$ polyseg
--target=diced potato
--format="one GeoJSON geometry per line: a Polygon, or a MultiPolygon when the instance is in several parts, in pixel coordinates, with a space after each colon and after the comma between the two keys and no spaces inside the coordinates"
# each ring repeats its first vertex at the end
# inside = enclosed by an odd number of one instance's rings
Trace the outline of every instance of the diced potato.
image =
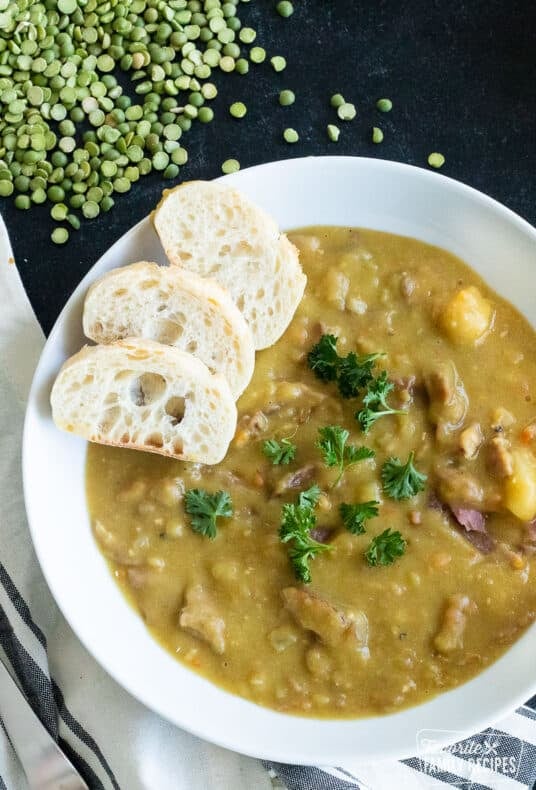
{"type": "Polygon", "coordinates": [[[512,451],[513,461],[513,475],[505,480],[505,505],[515,516],[524,521],[531,521],[536,515],[536,457],[528,449],[521,448],[512,451]]]}
{"type": "Polygon", "coordinates": [[[492,321],[494,312],[492,304],[482,296],[479,290],[472,285],[457,292],[444,309],[439,318],[440,325],[443,330],[453,342],[463,345],[472,345],[482,338],[489,329],[492,321]]]}

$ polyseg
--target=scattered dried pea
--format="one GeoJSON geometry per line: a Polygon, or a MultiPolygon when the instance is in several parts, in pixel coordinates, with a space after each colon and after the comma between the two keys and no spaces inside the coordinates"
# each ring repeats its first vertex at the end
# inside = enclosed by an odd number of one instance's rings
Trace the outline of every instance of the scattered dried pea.
{"type": "Polygon", "coordinates": [[[53,243],[60,245],[65,244],[68,240],[69,236],[68,229],[61,227],[57,227],[52,231],[51,235],[51,239],[53,243]]]}
{"type": "Polygon", "coordinates": [[[288,89],[280,91],[279,98],[279,104],[282,106],[288,106],[292,105],[295,101],[295,96],[294,92],[288,89]]]}
{"type": "Polygon", "coordinates": [[[378,144],[382,142],[384,138],[384,135],[382,130],[378,127],[373,127],[372,132],[372,142],[376,144],[378,144]]]}
{"type": "Polygon", "coordinates": [[[340,119],[344,121],[350,121],[354,119],[356,115],[356,109],[354,104],[345,102],[337,107],[337,114],[340,119]]]}
{"type": "Polygon", "coordinates": [[[283,71],[286,67],[286,59],[282,56],[275,56],[270,59],[270,62],[275,72],[279,72],[283,71]]]}
{"type": "Polygon", "coordinates": [[[276,4],[276,9],[279,15],[285,18],[289,17],[293,14],[294,10],[293,4],[288,0],[281,0],[276,4]]]}
{"type": "Polygon", "coordinates": [[[340,107],[341,105],[345,104],[345,100],[342,94],[337,93],[332,95],[330,101],[331,106],[336,109],[340,107]]]}
{"type": "Polygon", "coordinates": [[[249,55],[252,62],[259,64],[263,62],[266,58],[266,51],[263,47],[256,46],[251,49],[249,55]]]}
{"type": "Polygon", "coordinates": [[[392,109],[392,101],[387,98],[381,98],[376,103],[376,108],[381,112],[390,112],[392,109]]]}
{"type": "Polygon", "coordinates": [[[242,102],[235,102],[230,105],[229,111],[231,115],[235,118],[239,119],[244,117],[247,113],[247,109],[246,105],[242,102]]]}
{"type": "Polygon", "coordinates": [[[434,153],[429,154],[427,161],[428,161],[429,166],[434,167],[432,168],[438,169],[442,167],[445,162],[445,158],[442,154],[437,152],[432,152],[434,153]]]}
{"type": "Polygon", "coordinates": [[[240,164],[238,160],[234,159],[227,159],[222,163],[221,169],[224,174],[229,174],[240,170],[240,164]]]}
{"type": "Polygon", "coordinates": [[[332,124],[327,124],[327,134],[329,139],[333,142],[337,142],[339,138],[340,134],[340,129],[336,125],[332,124]]]}
{"type": "Polygon", "coordinates": [[[299,138],[299,134],[294,128],[288,128],[284,130],[283,135],[284,139],[287,143],[292,144],[298,142],[299,138]]]}

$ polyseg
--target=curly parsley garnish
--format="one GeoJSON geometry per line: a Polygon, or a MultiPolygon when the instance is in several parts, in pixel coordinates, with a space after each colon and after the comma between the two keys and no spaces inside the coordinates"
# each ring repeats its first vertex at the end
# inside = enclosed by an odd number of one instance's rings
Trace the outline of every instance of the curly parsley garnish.
{"type": "Polygon", "coordinates": [[[218,517],[231,517],[233,514],[233,507],[230,495],[226,492],[222,491],[218,491],[214,493],[210,493],[202,489],[191,489],[185,492],[185,510],[191,517],[191,525],[193,530],[198,533],[211,539],[215,539],[217,531],[216,526],[216,521],[218,517]]]}
{"type": "Polygon", "coordinates": [[[342,397],[347,398],[356,397],[367,385],[373,376],[372,372],[376,359],[383,355],[378,353],[359,355],[353,352],[344,357],[339,356],[336,349],[338,338],[333,335],[323,335],[310,351],[307,358],[309,366],[318,378],[324,381],[337,381],[339,391],[342,397]]]}
{"type": "Polygon", "coordinates": [[[264,441],[262,448],[264,454],[270,461],[271,459],[273,465],[287,465],[294,459],[297,448],[289,439],[282,439],[281,442],[274,439],[271,439],[264,441]]]}
{"type": "Polygon", "coordinates": [[[319,429],[319,439],[316,444],[317,447],[321,452],[325,464],[329,467],[338,467],[339,474],[333,486],[338,484],[344,473],[350,466],[360,461],[375,457],[375,452],[371,449],[364,446],[357,446],[346,443],[349,437],[349,431],[339,426],[325,426],[319,429]]]}
{"type": "Polygon", "coordinates": [[[399,531],[392,531],[388,527],[384,532],[373,538],[365,554],[365,557],[370,566],[376,566],[380,565],[384,566],[392,564],[395,559],[402,556],[405,552],[407,543],[399,531]]]}
{"type": "Polygon", "coordinates": [[[312,348],[308,354],[307,360],[310,368],[318,378],[324,381],[334,381],[337,377],[338,369],[340,358],[336,350],[336,346],[338,338],[332,335],[323,335],[318,342],[312,348]]]}
{"type": "Polygon", "coordinates": [[[317,541],[311,537],[310,533],[316,524],[316,518],[314,510],[320,495],[320,489],[315,485],[305,491],[300,493],[297,504],[284,504],[282,511],[282,518],[279,533],[280,538],[283,543],[290,543],[289,556],[297,579],[307,584],[311,581],[309,562],[322,552],[330,550],[331,546],[317,541]]]}
{"type": "Polygon", "coordinates": [[[372,371],[376,360],[383,355],[378,353],[359,355],[352,352],[345,357],[340,359],[337,380],[339,391],[342,397],[347,399],[357,396],[368,384],[373,378],[372,371]]]}
{"type": "Polygon", "coordinates": [[[381,475],[383,489],[387,495],[396,500],[403,500],[411,498],[424,489],[427,478],[427,475],[418,471],[413,464],[414,456],[413,450],[409,455],[407,462],[404,464],[399,458],[393,457],[389,458],[382,466],[381,475]]]}
{"type": "Polygon", "coordinates": [[[384,370],[377,378],[372,378],[367,387],[367,392],[363,399],[363,409],[356,413],[355,416],[363,431],[367,433],[375,422],[380,418],[387,415],[400,414],[405,414],[404,410],[391,409],[386,400],[388,394],[392,391],[394,387],[393,383],[388,380],[387,374],[384,370]]]}
{"type": "Polygon", "coordinates": [[[341,503],[339,507],[339,511],[346,529],[356,536],[365,532],[365,521],[377,516],[379,512],[379,502],[375,501],[368,501],[366,502],[353,504],[341,503]]]}

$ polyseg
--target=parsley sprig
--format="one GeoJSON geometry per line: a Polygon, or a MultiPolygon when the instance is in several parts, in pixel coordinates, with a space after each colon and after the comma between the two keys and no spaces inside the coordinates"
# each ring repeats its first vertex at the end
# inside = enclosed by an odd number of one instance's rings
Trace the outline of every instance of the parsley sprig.
{"type": "Polygon", "coordinates": [[[385,531],[373,538],[365,554],[365,557],[370,566],[376,566],[380,565],[384,566],[392,564],[396,558],[402,556],[405,552],[407,543],[399,531],[392,531],[389,527],[385,531]]]}
{"type": "Polygon", "coordinates": [[[338,369],[340,358],[336,350],[336,346],[338,339],[335,335],[326,334],[322,336],[318,342],[312,348],[308,354],[308,363],[310,368],[320,380],[327,381],[334,381],[337,377],[338,369]]]}
{"type": "Polygon", "coordinates": [[[383,355],[379,353],[375,353],[360,355],[351,352],[345,357],[340,359],[338,371],[338,386],[341,396],[346,399],[356,397],[369,383],[373,377],[372,371],[376,360],[383,355]]]}
{"type": "Polygon", "coordinates": [[[337,381],[339,391],[342,397],[347,398],[356,397],[367,385],[373,377],[372,372],[375,362],[383,354],[377,353],[359,355],[353,352],[344,357],[339,356],[336,349],[338,338],[333,335],[326,334],[321,337],[317,344],[313,346],[308,355],[308,365],[318,378],[324,381],[337,381]]]}
{"type": "Polygon", "coordinates": [[[271,459],[273,465],[287,465],[294,459],[297,448],[289,439],[282,439],[281,442],[274,439],[264,441],[262,448],[264,454],[270,461],[271,459]]]}
{"type": "Polygon", "coordinates": [[[334,487],[338,484],[344,473],[349,467],[358,462],[363,460],[373,458],[376,453],[371,449],[364,446],[357,446],[347,443],[350,434],[348,430],[336,425],[331,425],[319,428],[319,438],[316,445],[321,452],[324,462],[329,467],[338,467],[339,471],[338,477],[334,484],[334,487]]]}
{"type": "Polygon", "coordinates": [[[374,500],[361,503],[351,504],[345,503],[341,503],[339,507],[339,511],[345,527],[349,531],[356,536],[365,532],[365,521],[377,516],[379,512],[379,502],[374,500]]]}
{"type": "Polygon", "coordinates": [[[310,583],[311,577],[309,562],[319,554],[331,549],[331,545],[321,543],[312,538],[310,533],[316,524],[316,518],[314,510],[321,492],[318,486],[315,485],[300,493],[297,504],[284,504],[282,511],[282,518],[279,533],[280,538],[283,543],[289,543],[289,557],[293,566],[296,578],[305,583],[310,583]]]}
{"type": "Polygon", "coordinates": [[[387,495],[396,500],[403,500],[411,498],[424,489],[427,478],[427,475],[418,471],[413,464],[414,456],[413,450],[409,455],[405,465],[399,458],[393,457],[389,458],[382,466],[381,475],[383,489],[387,495]]]}
{"type": "Polygon", "coordinates": [[[198,533],[211,539],[215,539],[217,532],[216,522],[218,517],[231,517],[233,514],[233,506],[229,493],[222,491],[218,491],[214,493],[210,493],[202,489],[191,489],[185,492],[185,510],[191,517],[191,525],[193,530],[198,533]]]}
{"type": "Polygon", "coordinates": [[[354,415],[363,430],[366,434],[379,418],[387,415],[400,414],[404,414],[405,410],[399,410],[391,408],[386,401],[388,394],[393,390],[394,386],[388,379],[386,371],[384,371],[377,377],[371,379],[367,386],[367,391],[363,399],[363,408],[354,415]]]}

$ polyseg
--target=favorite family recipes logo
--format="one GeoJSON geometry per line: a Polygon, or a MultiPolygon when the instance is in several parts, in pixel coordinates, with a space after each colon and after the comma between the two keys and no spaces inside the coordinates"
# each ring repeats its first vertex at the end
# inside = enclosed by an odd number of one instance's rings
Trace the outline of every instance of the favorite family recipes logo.
{"type": "Polygon", "coordinates": [[[420,771],[436,779],[447,781],[453,786],[468,790],[474,784],[488,785],[493,774],[498,774],[511,779],[517,778],[520,768],[523,749],[523,742],[518,738],[489,729],[485,732],[444,746],[445,741],[451,741],[462,736],[461,732],[448,730],[423,730],[417,733],[417,752],[420,771]]]}

